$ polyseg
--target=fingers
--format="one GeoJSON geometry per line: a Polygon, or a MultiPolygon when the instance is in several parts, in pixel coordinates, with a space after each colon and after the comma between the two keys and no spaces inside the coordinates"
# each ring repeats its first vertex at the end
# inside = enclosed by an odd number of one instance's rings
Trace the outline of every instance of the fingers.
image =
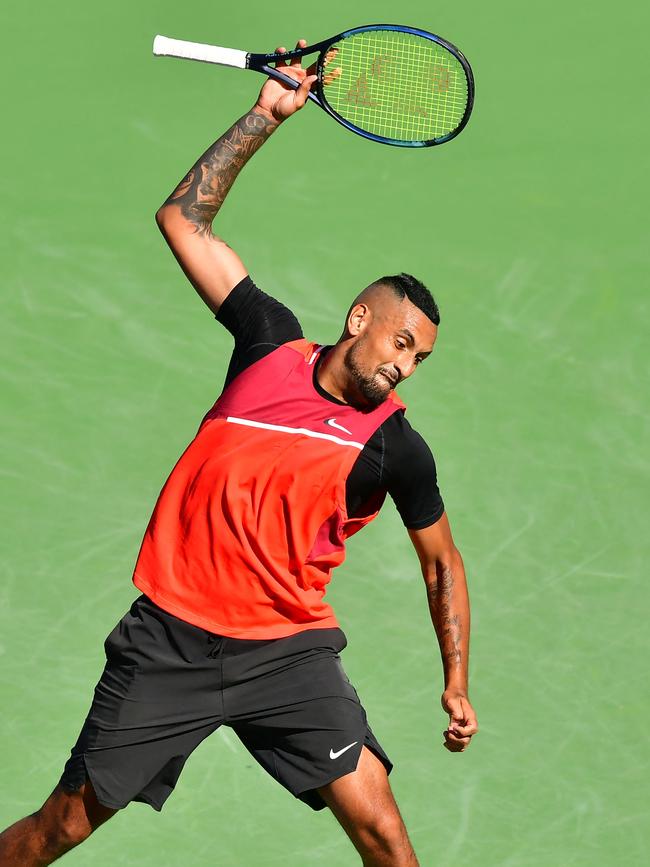
{"type": "Polygon", "coordinates": [[[478,732],[478,725],[475,713],[468,699],[463,695],[450,695],[447,691],[443,696],[443,706],[449,715],[449,724],[447,730],[443,733],[445,740],[444,746],[451,752],[463,752],[470,743],[472,736],[478,732]]]}
{"type": "MultiPolygon", "coordinates": [[[[294,57],[291,61],[291,66],[301,68],[301,57],[294,57]]],[[[299,39],[296,45],[296,49],[302,49],[306,47],[307,43],[305,39],[299,39]]]]}
{"type": "Polygon", "coordinates": [[[466,725],[471,723],[476,724],[476,715],[468,699],[463,696],[454,696],[444,693],[442,701],[443,707],[449,715],[450,719],[450,723],[457,723],[466,725]]]}
{"type": "Polygon", "coordinates": [[[478,732],[478,727],[476,722],[468,721],[467,725],[461,725],[455,722],[451,723],[448,730],[461,737],[471,737],[478,732]]]}
{"type": "Polygon", "coordinates": [[[476,718],[471,709],[463,708],[461,714],[450,714],[450,720],[449,729],[462,737],[470,737],[478,732],[478,726],[476,718]]]}
{"type": "MultiPolygon", "coordinates": [[[[275,54],[283,54],[287,52],[286,47],[280,46],[275,49],[275,54]]],[[[275,62],[275,67],[278,68],[286,66],[286,61],[280,59],[275,62]]]]}
{"type": "MultiPolygon", "coordinates": [[[[278,59],[275,64],[277,68],[289,66],[296,68],[301,68],[301,57],[293,57],[288,60],[282,59],[278,59]]],[[[302,49],[306,47],[307,43],[305,39],[299,39],[296,45],[296,49],[302,49]]],[[[275,49],[275,54],[286,54],[287,50],[285,46],[280,46],[275,49]]]]}
{"type": "Polygon", "coordinates": [[[306,77],[301,83],[295,94],[295,104],[297,109],[302,108],[307,100],[310,89],[313,83],[317,80],[317,76],[312,75],[306,77]]]}
{"type": "MultiPolygon", "coordinates": [[[[310,70],[303,69],[301,63],[301,57],[293,57],[285,58],[281,56],[292,53],[287,51],[286,46],[278,46],[275,50],[275,54],[280,56],[274,61],[275,69],[285,77],[293,80],[297,84],[294,90],[289,83],[284,81],[268,82],[265,86],[269,100],[273,102],[271,110],[275,116],[283,120],[303,107],[309,95],[310,89],[317,80],[317,74],[310,74],[310,70]],[[278,90],[278,86],[289,93],[283,94],[278,90]]],[[[296,50],[300,51],[308,46],[305,39],[299,39],[296,44],[296,50]]]]}
{"type": "Polygon", "coordinates": [[[445,739],[444,745],[447,750],[453,752],[463,752],[469,745],[471,741],[471,737],[459,737],[452,731],[448,729],[443,732],[443,735],[445,739]]]}
{"type": "Polygon", "coordinates": [[[460,700],[461,712],[458,720],[459,724],[455,726],[458,729],[465,729],[465,733],[471,736],[478,731],[478,725],[475,713],[469,701],[462,696],[460,700]]]}

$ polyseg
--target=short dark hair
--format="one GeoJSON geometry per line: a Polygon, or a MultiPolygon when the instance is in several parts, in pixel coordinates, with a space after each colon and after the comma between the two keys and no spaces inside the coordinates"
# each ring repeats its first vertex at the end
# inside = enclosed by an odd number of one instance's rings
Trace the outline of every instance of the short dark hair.
{"type": "Polygon", "coordinates": [[[376,286],[384,285],[391,288],[400,299],[406,297],[417,307],[437,326],[440,322],[440,314],[438,306],[430,292],[423,283],[410,274],[402,272],[398,275],[384,276],[374,281],[371,285],[376,286]]]}

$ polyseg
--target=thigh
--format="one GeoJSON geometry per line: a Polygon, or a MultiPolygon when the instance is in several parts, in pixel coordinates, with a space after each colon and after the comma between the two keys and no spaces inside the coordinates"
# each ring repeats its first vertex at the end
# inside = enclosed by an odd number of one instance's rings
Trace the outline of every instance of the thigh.
{"type": "Polygon", "coordinates": [[[222,721],[218,666],[208,634],[163,612],[146,599],[140,598],[105,640],[106,665],[96,689],[90,710],[60,781],[66,791],[76,791],[90,778],[100,803],[111,809],[120,809],[133,800],[144,801],[159,810],[173,789],[188,756],[202,740],[219,726],[222,721]]]}
{"type": "Polygon", "coordinates": [[[251,679],[242,678],[238,687],[226,690],[226,720],[233,728],[251,754],[271,775],[294,795],[316,810],[326,806],[317,789],[355,770],[364,744],[369,745],[389,772],[392,765],[369,727],[365,711],[354,688],[345,674],[334,641],[332,647],[322,645],[294,653],[299,641],[288,642],[275,648],[265,648],[264,653],[275,650],[275,665],[256,665],[254,671],[263,673],[251,679]]]}
{"type": "Polygon", "coordinates": [[[386,771],[382,763],[368,748],[364,748],[355,771],[319,789],[319,793],[333,813],[361,855],[364,864],[383,864],[404,867],[417,867],[418,862],[390,787],[386,771]]]}
{"type": "Polygon", "coordinates": [[[370,824],[377,815],[400,815],[390,785],[386,769],[382,761],[367,747],[363,747],[357,766],[354,771],[319,788],[318,792],[328,806],[344,826],[355,824],[370,824]]]}
{"type": "Polygon", "coordinates": [[[91,782],[87,781],[77,790],[69,791],[58,785],[43,805],[39,813],[46,830],[51,829],[53,834],[58,829],[65,828],[69,833],[82,839],[86,837],[113,816],[117,811],[102,805],[98,800],[91,782]]]}

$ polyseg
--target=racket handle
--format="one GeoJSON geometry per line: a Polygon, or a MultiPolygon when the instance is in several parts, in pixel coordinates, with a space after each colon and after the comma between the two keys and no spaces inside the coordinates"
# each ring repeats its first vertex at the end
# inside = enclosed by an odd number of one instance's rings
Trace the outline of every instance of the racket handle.
{"type": "Polygon", "coordinates": [[[247,52],[236,49],[224,48],[211,45],[169,38],[161,35],[156,35],[153,44],[153,54],[194,60],[240,68],[247,68],[247,52]]]}

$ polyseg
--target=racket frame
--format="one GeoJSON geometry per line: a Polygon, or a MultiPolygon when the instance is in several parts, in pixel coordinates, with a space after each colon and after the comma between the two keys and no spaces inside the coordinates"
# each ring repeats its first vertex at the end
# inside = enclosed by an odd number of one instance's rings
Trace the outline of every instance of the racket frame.
{"type": "Polygon", "coordinates": [[[460,50],[452,43],[428,31],[418,28],[403,25],[375,24],[350,29],[327,39],[301,49],[297,48],[283,53],[276,52],[267,54],[248,53],[246,61],[247,68],[261,72],[296,89],[299,83],[268,64],[282,60],[289,60],[319,52],[316,69],[316,93],[310,91],[308,97],[339,123],[351,131],[365,138],[392,146],[411,147],[429,147],[445,143],[458,135],[467,124],[473,107],[475,90],[474,76],[469,62],[460,50]],[[376,135],[360,128],[348,121],[331,107],[323,91],[323,80],[325,69],[325,56],[329,48],[336,43],[351,36],[370,31],[395,31],[420,36],[441,45],[459,61],[465,73],[468,87],[467,102],[464,114],[458,126],[445,136],[425,141],[404,141],[376,135]]]}

